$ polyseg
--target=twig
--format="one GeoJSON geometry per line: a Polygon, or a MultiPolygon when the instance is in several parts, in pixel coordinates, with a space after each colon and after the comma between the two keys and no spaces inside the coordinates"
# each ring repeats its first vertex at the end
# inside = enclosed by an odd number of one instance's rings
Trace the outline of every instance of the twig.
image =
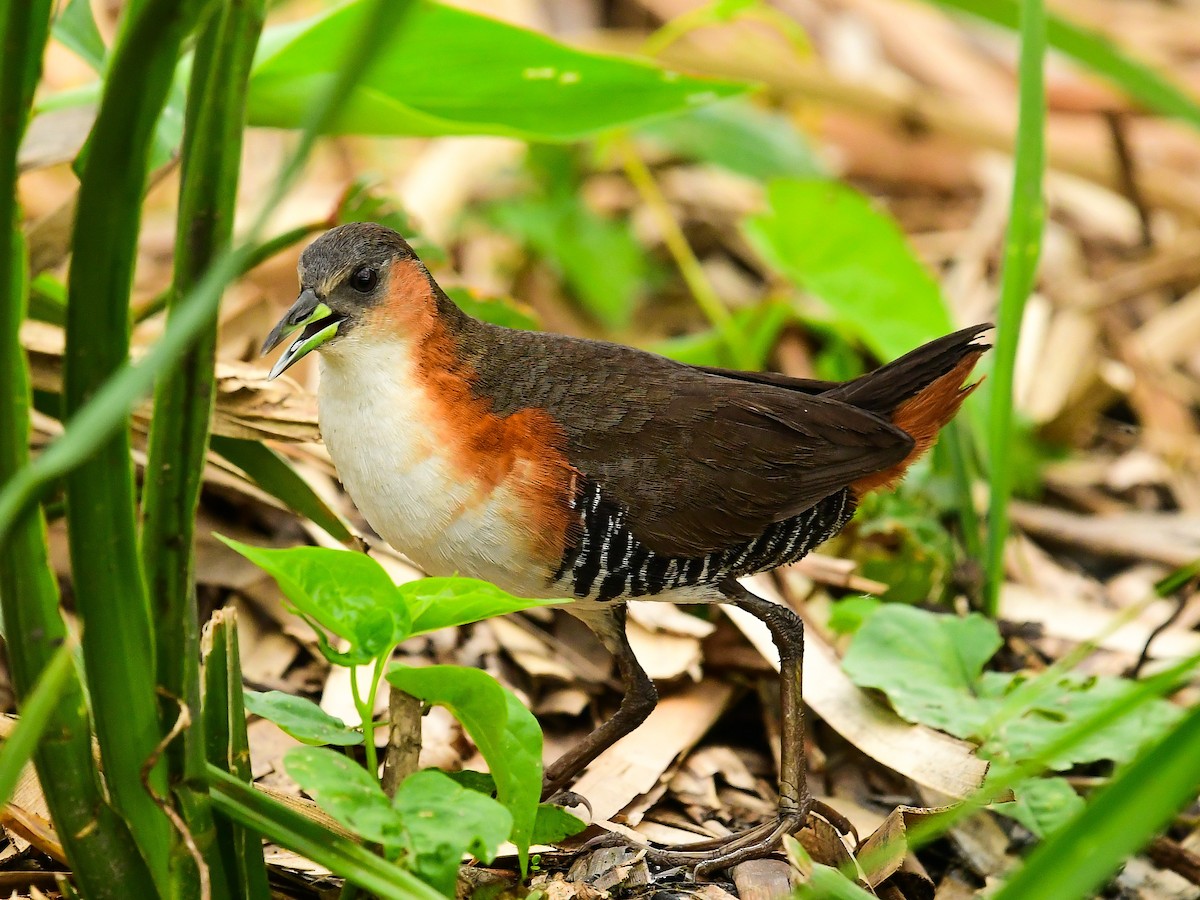
{"type": "Polygon", "coordinates": [[[408,775],[416,771],[422,743],[421,701],[393,686],[389,693],[389,735],[384,757],[382,781],[383,790],[390,797],[394,797],[397,788],[408,775]]]}

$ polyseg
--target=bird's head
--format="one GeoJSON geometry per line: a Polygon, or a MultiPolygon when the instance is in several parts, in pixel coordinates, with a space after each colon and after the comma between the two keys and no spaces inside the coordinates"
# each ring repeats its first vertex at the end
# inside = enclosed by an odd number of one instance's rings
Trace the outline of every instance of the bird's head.
{"type": "Polygon", "coordinates": [[[289,337],[291,342],[272,368],[269,377],[274,378],[318,347],[333,350],[349,335],[368,332],[384,327],[395,328],[404,317],[428,312],[435,288],[427,270],[404,239],[393,230],[373,223],[351,223],[331,229],[306,248],[298,264],[300,295],[264,341],[262,353],[266,354],[289,337]]]}

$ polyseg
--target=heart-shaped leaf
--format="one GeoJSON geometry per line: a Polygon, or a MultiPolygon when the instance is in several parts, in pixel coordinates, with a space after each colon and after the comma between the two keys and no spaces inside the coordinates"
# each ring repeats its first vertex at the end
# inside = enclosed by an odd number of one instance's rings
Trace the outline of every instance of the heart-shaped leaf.
{"type": "Polygon", "coordinates": [[[343,664],[362,664],[375,658],[410,635],[410,622],[408,608],[385,570],[367,555],[350,551],[313,547],[270,549],[250,546],[219,535],[214,536],[270,573],[287,597],[300,613],[326,630],[348,641],[351,647],[337,661],[343,664]]]}

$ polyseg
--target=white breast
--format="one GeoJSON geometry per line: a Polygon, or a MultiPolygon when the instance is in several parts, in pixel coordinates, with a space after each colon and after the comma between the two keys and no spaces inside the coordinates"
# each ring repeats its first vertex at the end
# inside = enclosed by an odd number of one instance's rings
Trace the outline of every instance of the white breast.
{"type": "Polygon", "coordinates": [[[511,478],[490,488],[464,474],[448,457],[445,429],[454,423],[437,423],[438,409],[415,378],[407,346],[403,341],[371,342],[356,340],[352,332],[323,353],[319,394],[319,420],[322,433],[343,485],[372,528],[431,575],[461,575],[486,579],[517,596],[549,596],[545,566],[529,557],[511,482],[521,473],[516,468],[511,478]]]}

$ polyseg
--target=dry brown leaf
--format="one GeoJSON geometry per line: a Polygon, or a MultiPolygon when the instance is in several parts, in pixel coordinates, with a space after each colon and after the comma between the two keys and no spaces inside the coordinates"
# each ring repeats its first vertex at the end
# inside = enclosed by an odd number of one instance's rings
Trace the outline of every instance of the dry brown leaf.
{"type": "Polygon", "coordinates": [[[609,820],[638,796],[652,789],[674,761],[700,739],[725,709],[733,694],[733,687],[713,680],[705,680],[665,697],[642,725],[603,753],[574,784],[572,790],[589,800],[596,820],[609,820]]]}

